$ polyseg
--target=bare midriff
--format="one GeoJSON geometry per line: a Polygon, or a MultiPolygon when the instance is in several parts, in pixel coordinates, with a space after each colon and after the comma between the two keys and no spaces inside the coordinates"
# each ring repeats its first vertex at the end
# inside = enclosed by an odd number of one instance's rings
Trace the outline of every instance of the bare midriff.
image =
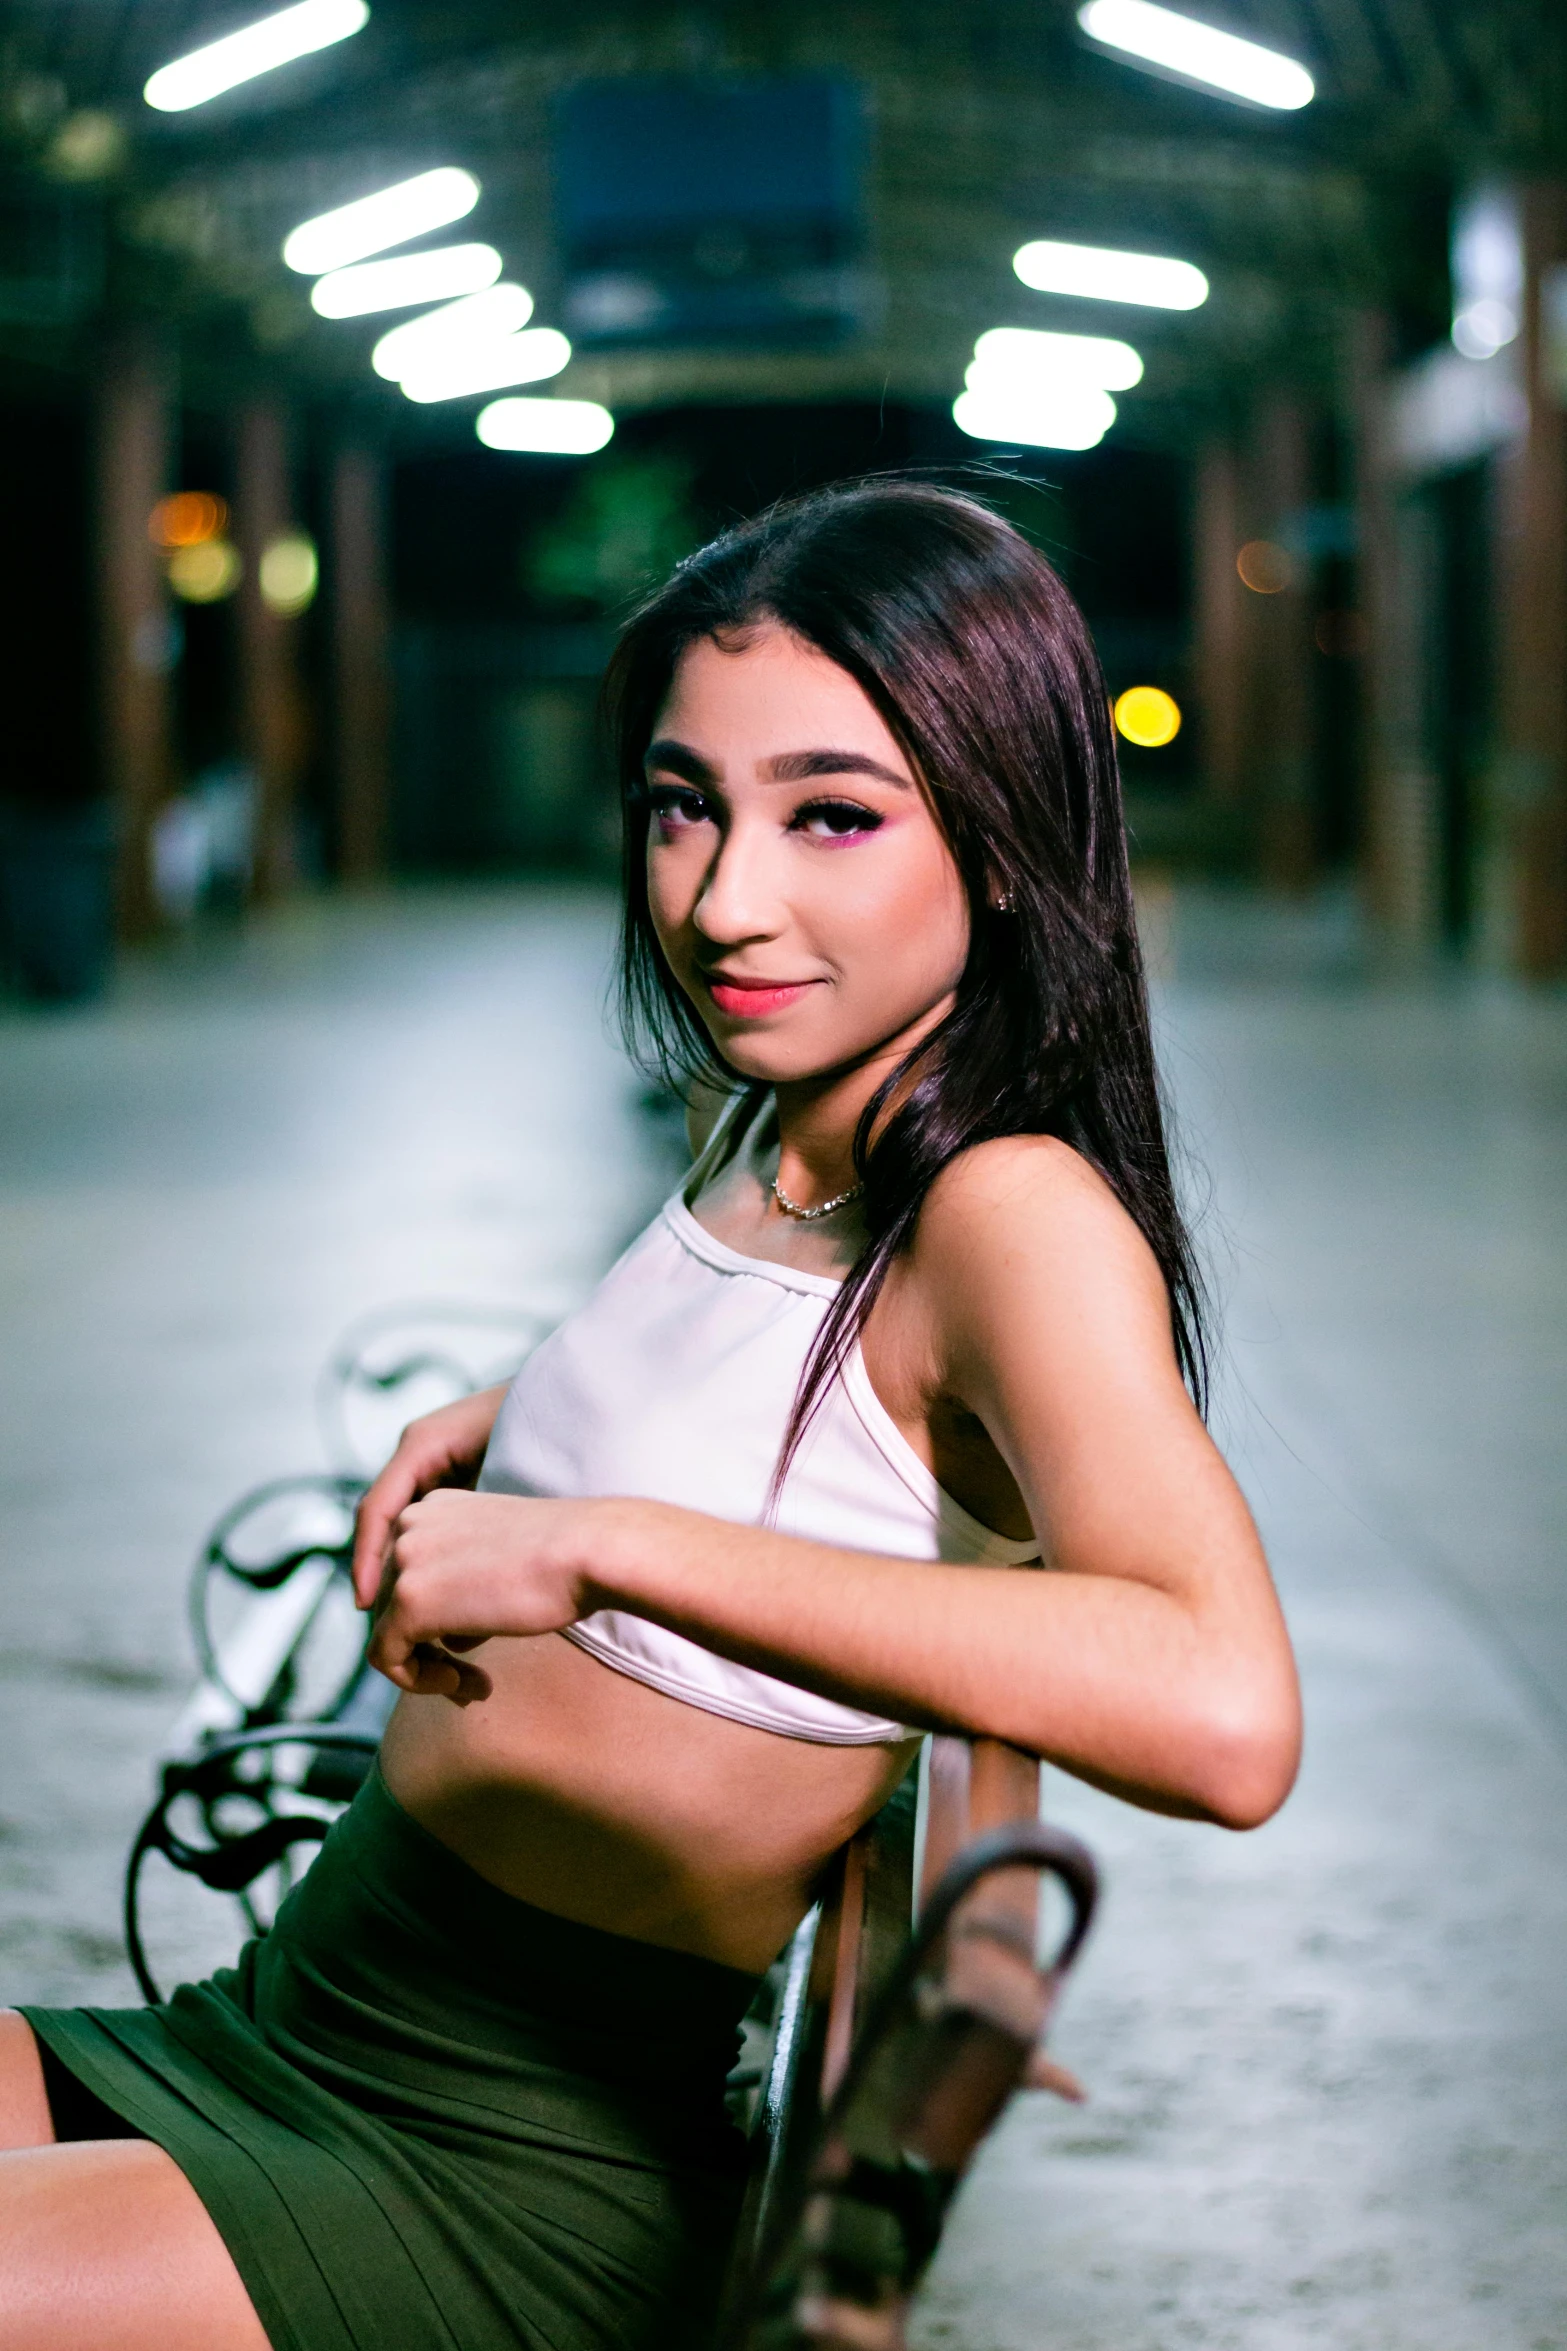
{"type": "Polygon", "coordinates": [[[590,1925],[757,1973],[775,1956],[814,1898],[824,1862],[897,1785],[914,1748],[831,1746],[790,1739],[701,1711],[613,1670],[557,1635],[529,1640],[494,1640],[478,1654],[494,1685],[492,1697],[462,1710],[440,1697],[401,1697],[385,1737],[381,1763],[390,1792],[405,1809],[490,1883],[539,1907],[590,1925]]]}

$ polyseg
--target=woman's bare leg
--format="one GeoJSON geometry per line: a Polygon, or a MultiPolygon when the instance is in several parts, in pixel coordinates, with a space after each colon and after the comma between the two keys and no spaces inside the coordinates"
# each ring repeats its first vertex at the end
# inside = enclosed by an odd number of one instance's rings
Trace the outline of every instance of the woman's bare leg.
{"type": "Polygon", "coordinates": [[[0,2011],[0,2150],[35,2148],[54,2144],[55,2134],[36,2039],[25,2019],[13,2010],[0,2011]]]}
{"type": "Polygon", "coordinates": [[[0,2351],[199,2351],[269,2351],[266,2337],[220,2235],[188,2181],[165,2152],[148,2141],[102,2140],[56,2145],[35,2039],[23,2018],[7,2011],[0,2014],[0,2296],[0,2351]]]}
{"type": "Polygon", "coordinates": [[[187,2351],[269,2351],[266,2337],[219,2234],[188,2181],[166,2153],[148,2141],[85,2141],[0,2155],[0,2351],[187,2351]]]}

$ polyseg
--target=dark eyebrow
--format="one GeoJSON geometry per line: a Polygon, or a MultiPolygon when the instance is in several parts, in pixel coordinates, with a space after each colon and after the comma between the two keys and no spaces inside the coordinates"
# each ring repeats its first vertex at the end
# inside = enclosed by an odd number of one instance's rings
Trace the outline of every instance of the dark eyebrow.
{"type": "Polygon", "coordinates": [[[701,787],[711,786],[716,780],[715,771],[694,750],[674,739],[660,738],[650,744],[643,763],[646,768],[659,768],[678,774],[693,785],[701,787]]]}
{"type": "Polygon", "coordinates": [[[913,788],[910,779],[862,752],[836,749],[816,749],[780,755],[769,763],[774,778],[785,783],[837,775],[866,775],[905,790],[913,788]]]}
{"type": "MultiPolygon", "coordinates": [[[[777,755],[768,765],[774,781],[797,782],[833,776],[865,775],[904,790],[913,789],[910,779],[860,751],[824,748],[777,755]]],[[[678,775],[697,788],[711,788],[717,783],[717,772],[693,749],[673,738],[660,738],[649,744],[644,763],[647,769],[659,768],[678,775]]]]}

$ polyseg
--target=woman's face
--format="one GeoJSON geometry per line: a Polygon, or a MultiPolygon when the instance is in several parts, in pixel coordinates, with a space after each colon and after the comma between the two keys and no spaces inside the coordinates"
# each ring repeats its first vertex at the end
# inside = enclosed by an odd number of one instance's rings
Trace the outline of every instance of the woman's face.
{"type": "Polygon", "coordinates": [[[871,1058],[894,1059],[947,1010],[964,966],[970,941],[967,900],[955,863],[903,752],[859,685],[825,655],[776,624],[764,624],[726,646],[702,639],[682,656],[645,760],[651,803],[646,866],[652,919],[671,969],[728,1062],[748,1077],[775,1084],[808,1079],[871,1058]]]}

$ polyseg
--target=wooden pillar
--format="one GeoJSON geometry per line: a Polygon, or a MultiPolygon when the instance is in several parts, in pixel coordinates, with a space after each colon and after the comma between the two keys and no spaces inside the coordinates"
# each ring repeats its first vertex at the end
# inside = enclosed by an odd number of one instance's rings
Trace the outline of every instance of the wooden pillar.
{"type": "Polygon", "coordinates": [[[1196,678],[1203,784],[1209,798],[1231,808],[1243,800],[1246,787],[1246,748],[1248,594],[1236,570],[1236,555],[1244,539],[1239,459],[1232,444],[1212,443],[1203,453],[1198,466],[1193,537],[1196,678]]]}
{"type": "Polygon", "coordinates": [[[332,482],[332,617],[335,659],[337,811],[340,873],[346,884],[363,884],[382,876],[386,867],[390,732],[389,621],[382,468],[377,457],[363,447],[344,447],[336,457],[332,482]]]}
{"type": "MultiPolygon", "coordinates": [[[[1297,550],[1289,583],[1272,593],[1252,596],[1255,655],[1251,665],[1247,758],[1258,798],[1260,860],[1264,878],[1276,887],[1295,890],[1308,886],[1317,864],[1313,766],[1313,614],[1306,554],[1297,550]]],[[[1282,545],[1310,502],[1309,421],[1301,402],[1282,393],[1267,400],[1257,416],[1252,447],[1254,512],[1262,518],[1264,537],[1282,545]]]]}
{"type": "Polygon", "coordinates": [[[1441,918],[1440,779],[1431,743],[1430,665],[1434,635],[1432,612],[1436,559],[1429,511],[1399,484],[1390,442],[1391,326],[1385,315],[1367,311],[1353,321],[1350,346],[1350,407],[1353,414],[1358,606],[1364,626],[1365,814],[1362,848],[1362,885],[1368,911],[1386,938],[1404,948],[1425,950],[1437,943],[1441,918]]]}
{"type": "Polygon", "coordinates": [[[149,532],[153,509],[170,487],[173,374],[163,355],[146,342],[126,342],[108,352],[97,416],[96,516],[100,620],[100,701],[104,770],[118,828],[117,919],[122,937],[143,938],[157,926],[151,866],[152,828],[172,781],[171,671],[177,657],[178,639],[162,562],[149,532]]]}
{"type": "Polygon", "coordinates": [[[1523,359],[1527,420],[1521,439],[1502,459],[1497,576],[1497,750],[1489,780],[1484,927],[1493,956],[1532,977],[1567,969],[1567,424],[1547,347],[1541,293],[1544,275],[1567,260],[1567,183],[1537,182],[1524,189],[1522,211],[1525,276],[1523,359]]]}
{"type": "Polygon", "coordinates": [[[272,608],[261,592],[261,563],[266,550],[289,530],[293,518],[285,421],[276,406],[258,403],[243,412],[239,427],[235,487],[237,537],[245,569],[239,595],[239,641],[243,735],[257,783],[251,893],[258,905],[273,902],[287,891],[297,876],[296,805],[305,760],[305,717],[296,646],[297,620],[272,608]]]}

